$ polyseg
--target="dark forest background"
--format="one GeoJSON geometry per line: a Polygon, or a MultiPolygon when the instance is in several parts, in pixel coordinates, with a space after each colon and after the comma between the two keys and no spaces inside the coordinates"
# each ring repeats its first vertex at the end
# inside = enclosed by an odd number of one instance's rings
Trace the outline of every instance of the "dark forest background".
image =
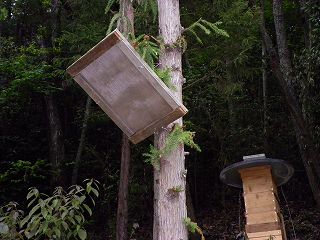
{"type": "MultiPolygon", "coordinates": [[[[180,0],[182,25],[186,28],[201,18],[213,22],[222,21],[219,27],[228,33],[229,37],[198,31],[202,44],[191,34],[186,31],[187,49],[183,56],[183,73],[186,80],[183,91],[185,106],[190,110],[184,119],[185,128],[196,133],[194,141],[202,148],[201,152],[190,150],[190,155],[186,156],[188,190],[188,197],[192,202],[196,221],[203,231],[207,239],[233,239],[245,225],[244,208],[240,190],[225,186],[219,179],[220,172],[224,167],[241,160],[244,155],[264,153],[269,157],[283,159],[291,163],[295,169],[294,177],[279,190],[282,210],[286,223],[288,239],[319,239],[320,229],[320,212],[312,193],[297,141],[297,136],[284,93],[268,61],[267,53],[263,54],[262,46],[260,10],[254,1],[236,0],[180,0]]],[[[12,200],[18,202],[20,209],[27,209],[26,196],[30,187],[36,187],[42,192],[50,194],[55,186],[70,187],[85,114],[87,95],[65,72],[66,68],[105,36],[113,17],[119,6],[115,1],[106,14],[107,1],[61,0],[54,5],[48,0],[1,0],[0,6],[0,206],[12,200]],[[54,158],[58,163],[52,166],[54,158]]],[[[89,116],[78,175],[77,183],[81,184],[84,179],[94,178],[100,182],[100,194],[92,216],[87,218],[86,227],[90,239],[114,239],[118,188],[120,166],[121,132],[117,127],[98,106],[92,103],[89,116]]],[[[283,7],[287,38],[293,70],[292,88],[312,136],[312,144],[317,150],[320,142],[320,110],[319,106],[320,92],[320,5],[318,1],[284,0],[283,7]]],[[[133,239],[151,239],[152,233],[153,199],[153,166],[145,162],[143,155],[154,141],[152,137],[132,147],[129,193],[129,236],[133,239]]],[[[136,6],[136,35],[145,34],[157,36],[158,30],[152,1],[148,4],[136,6]]],[[[264,12],[267,31],[275,44],[276,38],[271,0],[265,1],[264,12]]]]}

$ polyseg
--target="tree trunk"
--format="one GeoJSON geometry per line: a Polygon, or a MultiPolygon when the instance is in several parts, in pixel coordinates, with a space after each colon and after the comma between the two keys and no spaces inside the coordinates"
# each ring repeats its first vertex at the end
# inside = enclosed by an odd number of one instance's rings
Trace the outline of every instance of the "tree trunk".
{"type": "Polygon", "coordinates": [[[127,238],[127,233],[128,229],[127,225],[128,219],[128,190],[129,180],[130,158],[130,144],[129,140],[125,134],[124,133],[122,137],[121,156],[121,165],[120,178],[118,196],[118,207],[117,214],[116,235],[116,239],[119,240],[126,240],[127,238]]]}
{"type": "MultiPolygon", "coordinates": [[[[184,146],[180,145],[177,149],[172,152],[168,157],[160,159],[160,168],[154,170],[154,212],[153,235],[153,240],[184,240],[188,239],[187,227],[184,224],[184,220],[187,216],[186,201],[186,180],[183,173],[185,169],[184,156],[184,146]],[[174,195],[170,194],[170,189],[178,186],[185,190],[174,195]]],[[[179,0],[158,0],[159,24],[160,35],[162,38],[166,47],[161,52],[159,62],[160,68],[169,68],[171,72],[172,82],[176,87],[177,91],[172,93],[182,102],[182,84],[183,80],[182,71],[182,53],[180,48],[178,48],[176,43],[181,36],[181,30],[179,4],[179,0]]],[[[172,124],[155,133],[155,145],[159,150],[165,146],[166,138],[169,133],[172,129],[174,124],[172,124]]],[[[174,123],[182,126],[182,117],[174,123]]]]}
{"type": "MultiPolygon", "coordinates": [[[[51,182],[51,186],[53,187],[57,185],[63,185],[64,182],[62,176],[62,165],[64,161],[64,141],[59,113],[57,101],[55,93],[49,93],[45,98],[49,128],[50,135],[49,142],[49,157],[52,171],[51,182]]],[[[43,38],[43,48],[51,48],[54,44],[54,40],[57,36],[58,28],[58,24],[60,16],[59,13],[60,6],[58,0],[52,0],[51,5],[51,35],[48,41],[43,38]]],[[[48,63],[52,63],[52,55],[49,55],[47,59],[48,63]]]]}
{"type": "Polygon", "coordinates": [[[62,175],[62,164],[64,160],[64,145],[62,132],[61,128],[61,124],[58,111],[57,102],[53,94],[48,94],[50,95],[45,96],[45,100],[46,104],[47,114],[49,125],[49,130],[50,134],[49,141],[49,157],[52,171],[51,182],[51,186],[55,186],[58,184],[60,185],[62,181],[61,177],[62,175]]]}
{"type": "Polygon", "coordinates": [[[263,124],[264,140],[265,150],[267,147],[267,69],[266,54],[266,50],[264,42],[262,40],[262,77],[263,95],[263,124]]]}
{"type": "MultiPolygon", "coordinates": [[[[122,134],[121,155],[121,165],[119,186],[118,195],[117,223],[116,224],[116,240],[127,240],[128,236],[128,225],[127,227],[128,219],[128,191],[130,168],[131,153],[130,144],[128,137],[124,133],[122,134]]],[[[120,0],[120,11],[121,17],[118,23],[118,28],[124,35],[128,36],[130,33],[134,34],[134,11],[133,6],[131,0],[120,0]]]]}
{"type": "Polygon", "coordinates": [[[318,160],[319,155],[315,146],[313,143],[311,134],[302,113],[301,108],[294,93],[292,83],[294,79],[286,41],[282,9],[280,0],[274,0],[274,14],[275,24],[278,46],[278,55],[274,48],[270,37],[265,27],[263,8],[263,0],[261,0],[262,9],[261,13],[262,19],[260,26],[264,41],[270,60],[272,70],[279,82],[285,96],[285,98],[292,120],[296,135],[297,141],[299,147],[302,160],[305,167],[311,189],[315,200],[320,207],[320,183],[319,179],[320,173],[320,168],[318,160]]]}
{"type": "Polygon", "coordinates": [[[79,169],[81,162],[81,158],[84,146],[87,130],[88,124],[88,120],[89,118],[91,105],[92,99],[88,96],[87,98],[84,116],[82,126],[80,138],[76,156],[75,160],[75,164],[73,168],[72,177],[72,185],[73,185],[77,184],[78,179],[78,175],[79,169]]]}
{"type": "MultiPolygon", "coordinates": [[[[308,109],[308,99],[310,99],[311,91],[310,91],[313,87],[311,83],[312,82],[311,75],[311,71],[310,66],[312,66],[312,60],[308,59],[304,60],[308,62],[308,66],[306,79],[303,81],[301,81],[301,93],[302,111],[304,115],[304,117],[308,119],[310,124],[314,124],[314,121],[313,114],[308,114],[307,107],[308,109]]],[[[299,13],[301,21],[301,24],[304,32],[304,36],[305,48],[309,54],[312,47],[312,43],[311,38],[312,38],[311,29],[311,25],[310,23],[308,14],[305,12],[304,8],[306,5],[306,0],[300,0],[299,3],[299,13]]]]}

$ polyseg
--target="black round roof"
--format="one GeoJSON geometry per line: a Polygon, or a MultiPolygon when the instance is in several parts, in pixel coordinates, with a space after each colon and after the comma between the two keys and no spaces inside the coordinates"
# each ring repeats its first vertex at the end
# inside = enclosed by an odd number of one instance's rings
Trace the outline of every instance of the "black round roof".
{"type": "Polygon", "coordinates": [[[288,163],[282,160],[278,159],[267,158],[263,157],[264,158],[257,158],[243,161],[235,163],[223,169],[220,174],[220,180],[226,184],[235,187],[242,188],[242,181],[238,170],[248,168],[267,165],[271,166],[272,170],[272,174],[275,181],[278,186],[285,184],[292,176],[294,172],[293,167],[288,163]]]}

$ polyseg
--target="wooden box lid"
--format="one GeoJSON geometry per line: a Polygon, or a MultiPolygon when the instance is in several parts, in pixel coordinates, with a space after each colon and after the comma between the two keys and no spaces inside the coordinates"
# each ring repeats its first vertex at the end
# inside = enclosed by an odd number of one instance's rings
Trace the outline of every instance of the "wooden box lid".
{"type": "Polygon", "coordinates": [[[119,31],[115,30],[69,67],[67,71],[74,79],[131,140],[135,144],[141,141],[151,135],[158,129],[169,124],[187,113],[185,106],[177,99],[173,95],[170,90],[158,77],[154,72],[140,57],[131,45],[119,31]]]}

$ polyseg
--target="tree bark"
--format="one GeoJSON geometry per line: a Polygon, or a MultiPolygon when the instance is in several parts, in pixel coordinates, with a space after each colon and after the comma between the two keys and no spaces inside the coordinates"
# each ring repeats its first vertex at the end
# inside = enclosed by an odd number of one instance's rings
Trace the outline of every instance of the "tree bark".
{"type": "MultiPolygon", "coordinates": [[[[51,166],[52,171],[51,182],[51,186],[53,187],[57,185],[63,185],[64,182],[62,176],[62,165],[64,161],[64,141],[58,107],[57,101],[55,93],[48,93],[45,97],[47,115],[49,124],[49,131],[50,135],[49,142],[49,159],[51,166]]],[[[59,0],[51,0],[51,27],[51,34],[47,41],[43,38],[43,48],[52,48],[54,44],[54,40],[57,36],[58,30],[58,24],[60,16],[59,13],[60,9],[59,0]]],[[[52,62],[52,54],[47,57],[48,64],[52,62]]]]}
{"type": "Polygon", "coordinates": [[[62,179],[61,180],[62,172],[62,164],[64,161],[64,144],[62,132],[60,119],[58,111],[57,102],[53,94],[48,94],[50,95],[45,96],[45,100],[46,104],[47,114],[49,125],[49,130],[50,134],[49,141],[49,157],[52,171],[51,180],[51,186],[56,186],[57,184],[61,185],[62,179]]]}
{"type": "MultiPolygon", "coordinates": [[[[128,202],[128,190],[130,170],[131,151],[130,147],[130,143],[128,138],[123,132],[122,136],[121,153],[121,162],[120,177],[118,195],[117,223],[116,224],[116,240],[127,240],[128,238],[128,202]]],[[[127,36],[131,33],[134,34],[134,11],[133,6],[131,0],[120,0],[120,11],[121,17],[118,23],[118,28],[123,34],[127,36]]]]}
{"type": "Polygon", "coordinates": [[[116,239],[119,240],[126,240],[128,237],[127,230],[128,232],[127,222],[128,224],[128,194],[129,176],[131,152],[130,149],[130,143],[128,138],[124,133],[122,137],[121,154],[121,163],[120,178],[118,194],[118,205],[117,214],[116,235],[116,239]]]}
{"type": "Polygon", "coordinates": [[[75,160],[75,164],[73,168],[72,177],[72,185],[73,185],[77,184],[78,178],[79,169],[81,162],[81,158],[84,146],[87,130],[90,111],[92,99],[88,96],[87,99],[86,103],[84,116],[82,126],[80,138],[76,156],[75,160]]]}
{"type": "Polygon", "coordinates": [[[265,24],[263,10],[263,0],[261,0],[262,9],[261,14],[262,20],[260,25],[263,38],[269,57],[273,73],[278,80],[284,94],[285,98],[291,117],[296,135],[296,137],[303,163],[305,167],[310,186],[316,203],[320,206],[320,168],[318,160],[319,158],[319,154],[313,142],[309,127],[304,117],[297,99],[294,93],[292,84],[294,80],[286,39],[282,9],[282,1],[278,0],[274,0],[274,4],[273,7],[278,47],[278,55],[273,45],[271,39],[265,27],[265,24]]]}
{"type": "Polygon", "coordinates": [[[264,136],[265,150],[267,147],[267,69],[266,54],[266,50],[264,42],[262,40],[262,77],[263,95],[263,128],[264,136]]]}
{"type": "MultiPolygon", "coordinates": [[[[160,168],[154,170],[154,211],[153,234],[153,240],[184,240],[188,239],[187,229],[183,220],[187,217],[186,200],[186,180],[183,173],[185,169],[184,156],[184,146],[180,145],[177,149],[172,152],[169,156],[160,158],[160,168]],[[170,189],[178,186],[185,190],[174,195],[170,194],[170,189]]],[[[183,81],[182,70],[182,53],[180,48],[175,44],[181,36],[181,30],[179,4],[179,0],[158,0],[159,26],[160,35],[162,38],[166,47],[161,52],[159,62],[160,68],[169,68],[171,72],[172,82],[176,87],[177,91],[172,93],[182,102],[182,85],[183,81]]],[[[169,133],[172,129],[174,124],[182,125],[182,117],[172,124],[155,133],[155,145],[159,150],[165,146],[166,138],[169,133]]]]}

